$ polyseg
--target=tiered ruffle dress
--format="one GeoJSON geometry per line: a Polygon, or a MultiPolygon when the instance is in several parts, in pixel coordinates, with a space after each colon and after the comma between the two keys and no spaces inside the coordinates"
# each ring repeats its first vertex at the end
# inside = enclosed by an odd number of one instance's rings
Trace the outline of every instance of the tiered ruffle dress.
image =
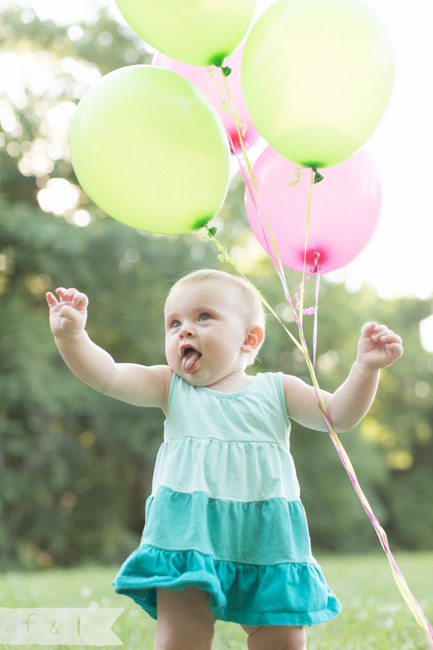
{"type": "Polygon", "coordinates": [[[252,625],[314,625],[336,616],[342,608],[327,586],[320,567],[312,555],[306,518],[289,444],[290,424],[285,405],[281,374],[261,373],[248,385],[237,393],[223,393],[204,387],[191,386],[174,373],[170,390],[163,443],[158,453],[154,474],[152,493],[146,504],[146,520],[140,546],[126,559],[113,582],[116,593],[128,595],[153,617],[157,619],[156,592],[157,587],[178,590],[194,585],[210,593],[210,609],[216,619],[252,625]]]}

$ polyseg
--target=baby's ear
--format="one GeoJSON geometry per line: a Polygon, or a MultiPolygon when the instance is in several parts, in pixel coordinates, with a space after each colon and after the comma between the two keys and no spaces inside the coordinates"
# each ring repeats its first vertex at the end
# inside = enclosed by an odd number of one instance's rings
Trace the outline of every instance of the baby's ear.
{"type": "Polygon", "coordinates": [[[249,353],[251,352],[261,345],[264,337],[264,333],[263,329],[259,326],[253,326],[247,330],[246,336],[241,348],[245,352],[249,353]]]}

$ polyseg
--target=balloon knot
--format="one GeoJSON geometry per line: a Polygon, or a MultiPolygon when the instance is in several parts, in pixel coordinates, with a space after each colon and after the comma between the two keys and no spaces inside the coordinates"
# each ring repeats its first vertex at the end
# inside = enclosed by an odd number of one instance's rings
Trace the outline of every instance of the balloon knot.
{"type": "Polygon", "coordinates": [[[313,172],[315,173],[313,182],[314,184],[318,183],[324,179],[324,176],[322,175],[318,172],[316,167],[312,167],[313,172]]]}
{"type": "MultiPolygon", "coordinates": [[[[311,270],[312,273],[316,273],[321,270],[320,269],[319,263],[320,257],[320,253],[316,251],[316,252],[313,253],[313,266],[311,270]]],[[[322,177],[320,180],[324,179],[323,178],[323,175],[322,177]]]]}
{"type": "Polygon", "coordinates": [[[229,66],[220,66],[223,73],[225,77],[227,77],[231,74],[232,70],[229,66]]]}
{"type": "Polygon", "coordinates": [[[210,239],[215,245],[219,251],[218,260],[222,262],[226,262],[232,265],[235,265],[235,262],[226,248],[222,246],[220,242],[216,239],[215,234],[217,230],[216,227],[209,228],[206,224],[197,234],[205,239],[210,239]]]}

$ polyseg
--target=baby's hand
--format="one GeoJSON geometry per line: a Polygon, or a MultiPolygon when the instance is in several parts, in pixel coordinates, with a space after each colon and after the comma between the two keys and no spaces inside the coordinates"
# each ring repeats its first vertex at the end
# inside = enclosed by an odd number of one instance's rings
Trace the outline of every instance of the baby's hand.
{"type": "Polygon", "coordinates": [[[357,361],[362,364],[365,368],[372,370],[377,370],[392,365],[403,353],[402,339],[385,325],[378,325],[374,322],[365,324],[362,330],[358,345],[357,361]]]}
{"type": "Polygon", "coordinates": [[[88,299],[86,295],[73,288],[67,289],[63,288],[59,288],[55,290],[60,299],[60,301],[50,292],[46,292],[46,297],[49,308],[49,316],[50,328],[54,336],[59,339],[69,339],[82,333],[86,325],[88,299]]]}

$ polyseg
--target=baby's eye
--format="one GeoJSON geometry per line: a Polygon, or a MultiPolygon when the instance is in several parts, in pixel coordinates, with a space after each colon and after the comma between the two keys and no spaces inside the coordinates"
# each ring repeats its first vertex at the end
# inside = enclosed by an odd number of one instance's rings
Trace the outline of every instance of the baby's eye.
{"type": "Polygon", "coordinates": [[[199,319],[199,321],[205,321],[210,319],[213,317],[210,314],[205,312],[205,313],[200,314],[199,319]]]}
{"type": "Polygon", "coordinates": [[[178,328],[181,324],[179,320],[174,320],[170,323],[170,327],[173,328],[178,328]]]}

